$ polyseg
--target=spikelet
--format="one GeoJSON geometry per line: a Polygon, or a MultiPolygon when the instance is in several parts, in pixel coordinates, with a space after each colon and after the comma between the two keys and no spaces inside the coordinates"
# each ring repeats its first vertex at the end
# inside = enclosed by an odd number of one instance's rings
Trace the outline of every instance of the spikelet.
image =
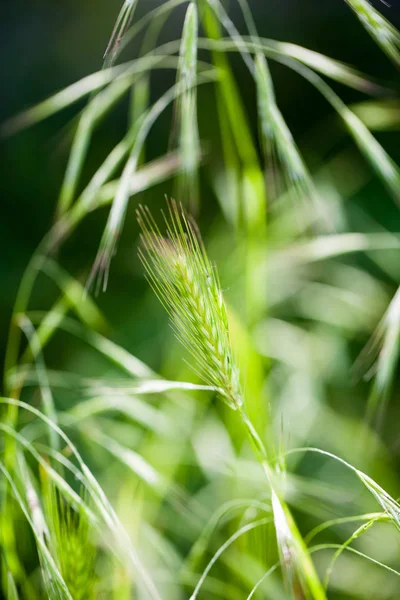
{"type": "Polygon", "coordinates": [[[206,383],[215,387],[224,401],[233,409],[238,409],[243,403],[238,371],[234,363],[229,335],[227,313],[216,270],[209,260],[202,242],[193,222],[175,202],[170,202],[169,207],[169,215],[165,218],[167,229],[167,237],[162,236],[148,208],[141,206],[137,213],[139,224],[142,230],[142,247],[139,251],[139,256],[146,270],[147,276],[152,287],[169,314],[177,337],[197,362],[197,370],[206,383]]]}

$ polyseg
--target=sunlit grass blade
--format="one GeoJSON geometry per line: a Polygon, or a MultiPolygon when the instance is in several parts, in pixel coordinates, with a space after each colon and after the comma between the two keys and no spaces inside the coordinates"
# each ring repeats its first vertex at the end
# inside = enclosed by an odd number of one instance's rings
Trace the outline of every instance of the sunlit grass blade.
{"type": "MultiPolygon", "coordinates": [[[[314,183],[282,114],[277,105],[272,81],[265,57],[261,54],[257,54],[256,61],[255,79],[257,84],[258,112],[263,146],[267,162],[266,167],[274,178],[275,158],[276,156],[283,171],[283,177],[288,183],[289,189],[294,188],[296,200],[301,202],[308,201],[316,209],[322,213],[314,183]]],[[[273,196],[273,189],[270,189],[270,196],[273,196]]]]}
{"type": "Polygon", "coordinates": [[[355,13],[364,27],[374,40],[394,63],[400,67],[400,33],[395,27],[380,14],[368,0],[345,0],[355,13]]]}
{"type": "MultiPolygon", "coordinates": [[[[164,22],[173,9],[187,2],[187,0],[167,0],[152,10],[148,11],[143,17],[133,23],[121,40],[119,51],[121,51],[128,46],[144,28],[148,25],[150,30],[154,23],[161,21],[164,22]]],[[[148,49],[152,47],[151,42],[148,46],[145,41],[144,44],[145,48],[148,49]]],[[[154,29],[158,32],[161,26],[157,24],[154,29]]],[[[153,39],[158,35],[153,36],[152,32],[149,37],[153,39]]]]}
{"type": "Polygon", "coordinates": [[[116,67],[111,70],[96,72],[83,78],[33,107],[14,117],[5,122],[1,128],[1,132],[5,135],[10,135],[16,133],[20,130],[33,125],[53,115],[76,102],[82,98],[104,87],[112,79],[127,69],[125,65],[120,67],[116,67]]]}
{"type": "Polygon", "coordinates": [[[353,515],[346,517],[341,517],[324,522],[318,525],[313,529],[309,532],[305,538],[307,545],[319,534],[327,529],[338,525],[342,525],[350,523],[357,521],[364,521],[368,522],[372,520],[377,520],[385,522],[391,519],[390,517],[384,513],[374,512],[376,513],[366,513],[362,515],[353,515]]]}
{"type": "Polygon", "coordinates": [[[275,59],[279,56],[294,59],[325,76],[342,84],[368,94],[376,95],[393,94],[393,90],[378,83],[371,77],[344,63],[333,58],[301,46],[268,38],[238,36],[238,39],[221,38],[217,39],[199,38],[198,43],[199,47],[223,54],[240,51],[253,54],[263,53],[268,58],[275,59]]]}
{"type": "MultiPolygon", "coordinates": [[[[180,172],[182,168],[182,163],[180,153],[172,152],[155,160],[148,162],[135,172],[131,179],[130,194],[132,196],[153,186],[163,182],[180,172]]],[[[101,187],[98,191],[93,209],[106,205],[112,202],[117,190],[119,182],[118,180],[113,180],[101,187]]]]}
{"type": "Polygon", "coordinates": [[[392,388],[398,362],[400,350],[400,290],[398,290],[390,304],[388,309],[370,342],[365,348],[358,359],[358,370],[363,366],[368,368],[368,370],[374,374],[374,378],[367,408],[367,420],[374,422],[377,418],[379,423],[381,423],[384,415],[392,388]],[[373,364],[376,358],[376,365],[373,364]]]}
{"type": "Polygon", "coordinates": [[[390,572],[399,577],[400,577],[400,572],[381,562],[350,546],[346,546],[343,548],[343,546],[339,544],[329,543],[321,544],[310,548],[310,552],[313,553],[318,552],[322,550],[334,550],[339,551],[344,548],[345,551],[353,553],[366,560],[390,572]]]}
{"type": "Polygon", "coordinates": [[[334,554],[325,573],[324,582],[326,589],[329,587],[329,582],[336,562],[342,553],[354,540],[358,539],[361,535],[369,530],[374,524],[376,520],[372,519],[367,522],[361,525],[343,544],[334,554]]]}
{"type": "Polygon", "coordinates": [[[180,131],[179,142],[182,170],[182,174],[180,178],[179,199],[188,201],[192,210],[196,210],[199,198],[197,170],[200,157],[200,145],[197,118],[197,93],[195,84],[197,73],[197,51],[198,21],[196,3],[191,3],[188,7],[183,28],[180,52],[180,61],[177,78],[183,93],[177,98],[176,107],[176,114],[180,131]]]}
{"type": "Polygon", "coordinates": [[[96,124],[112,107],[131,86],[131,82],[128,78],[124,80],[117,81],[108,86],[101,94],[92,99],[83,113],[80,119],[71,150],[69,160],[61,190],[58,205],[58,215],[62,215],[70,206],[73,202],[82,168],[84,162],[88,151],[89,145],[93,130],[96,124]]]}
{"type": "MultiPolygon", "coordinates": [[[[267,38],[255,37],[253,34],[250,38],[247,36],[241,36],[239,40],[222,39],[218,41],[210,42],[206,45],[228,52],[242,48],[250,52],[257,54],[261,53],[271,58],[277,53],[287,57],[295,59],[323,75],[342,84],[368,94],[375,94],[380,95],[385,93],[392,94],[391,90],[378,83],[369,76],[349,65],[333,58],[299,45],[267,38]]],[[[203,40],[200,40],[200,45],[204,44],[203,40]]]]}
{"type": "MultiPolygon", "coordinates": [[[[306,65],[279,52],[272,50],[269,54],[275,60],[287,66],[297,72],[314,86],[326,99],[336,111],[345,124],[350,134],[356,143],[359,149],[377,173],[397,202],[400,202],[400,172],[398,167],[382,146],[362,122],[346,105],[341,99],[323,79],[315,72],[306,65]]],[[[222,53],[224,45],[217,42],[215,46],[222,53]]],[[[212,48],[214,44],[210,44],[212,48]]]]}
{"type": "Polygon", "coordinates": [[[315,86],[337,112],[341,119],[342,119],[361,152],[371,165],[391,193],[395,200],[400,204],[400,172],[399,168],[381,145],[367,128],[361,121],[344,103],[339,97],[321,77],[307,67],[295,61],[289,61],[288,66],[297,71],[315,86]]]}
{"type": "Polygon", "coordinates": [[[337,461],[353,472],[379,504],[385,513],[389,516],[392,523],[399,531],[400,529],[400,505],[392,496],[367,474],[355,467],[347,461],[332,453],[318,448],[306,447],[307,448],[294,449],[287,452],[288,455],[303,452],[310,452],[322,455],[337,461]]]}
{"type": "MultiPolygon", "coordinates": [[[[262,173],[259,164],[256,148],[253,141],[247,117],[239,91],[226,55],[222,52],[212,51],[213,63],[220,73],[217,99],[218,105],[219,118],[222,125],[223,141],[223,146],[228,169],[238,169],[239,185],[243,186],[239,193],[237,212],[235,220],[237,226],[260,232],[264,231],[265,226],[266,202],[262,173]],[[242,164],[236,162],[229,147],[234,141],[235,151],[242,164]],[[246,205],[242,195],[245,191],[243,180],[247,180],[248,201],[246,205]]],[[[220,24],[215,12],[215,5],[212,9],[206,1],[202,0],[200,5],[203,25],[207,36],[206,42],[210,42],[212,47],[214,40],[217,44],[222,37],[220,24]]]]}
{"type": "Polygon", "coordinates": [[[16,585],[13,577],[10,571],[8,571],[7,582],[7,600],[19,600],[19,597],[16,585]]]}
{"type": "Polygon", "coordinates": [[[250,523],[242,527],[233,534],[217,551],[207,565],[202,574],[191,596],[190,595],[190,600],[194,600],[197,598],[201,588],[208,574],[212,568],[219,558],[227,548],[239,538],[243,535],[252,530],[256,528],[267,524],[271,522],[271,517],[266,517],[250,523]]]}
{"type": "Polygon", "coordinates": [[[124,35],[127,31],[131,22],[137,2],[137,0],[124,0],[124,2],[117,19],[108,44],[104,56],[104,63],[106,67],[112,65],[117,57],[119,48],[124,35]]]}
{"type": "Polygon", "coordinates": [[[347,233],[318,236],[311,240],[292,244],[281,250],[278,249],[271,253],[271,268],[276,268],[280,265],[285,264],[293,266],[327,260],[353,253],[382,250],[395,250],[400,248],[400,237],[391,233],[379,232],[377,233],[347,233]]]}
{"type": "MultiPolygon", "coordinates": [[[[158,375],[153,371],[142,361],[127,351],[126,349],[100,334],[86,327],[84,327],[76,320],[69,318],[64,318],[58,325],[59,329],[68,333],[83,341],[91,346],[103,356],[123,371],[131,376],[135,378],[155,379],[158,375]]],[[[33,323],[41,322],[47,313],[35,313],[29,312],[28,315],[33,323]]]]}
{"type": "Polygon", "coordinates": [[[83,400],[75,406],[63,417],[66,421],[79,423],[85,419],[93,417],[106,412],[119,413],[125,417],[160,435],[171,435],[175,429],[174,424],[170,418],[160,410],[154,408],[148,403],[135,396],[130,395],[126,396],[117,390],[113,395],[113,400],[111,405],[110,400],[110,396],[104,396],[94,397],[87,400],[83,400]]]}
{"type": "MultiPolygon", "coordinates": [[[[88,282],[88,288],[98,276],[96,291],[101,287],[105,291],[107,286],[111,260],[116,250],[117,243],[125,218],[130,192],[130,182],[137,168],[140,155],[145,141],[152,126],[165,109],[183,91],[179,83],[172,87],[156,101],[156,102],[146,113],[138,126],[133,147],[123,171],[118,189],[112,205],[105,229],[100,243],[100,247],[88,282]]],[[[196,86],[201,82],[208,82],[213,76],[213,72],[196,79],[196,86]]]]}
{"type": "Polygon", "coordinates": [[[76,279],[68,273],[52,259],[47,259],[43,265],[42,271],[56,282],[62,292],[68,303],[83,323],[89,328],[99,332],[104,331],[108,328],[105,318],[91,297],[85,293],[85,287],[76,279]]]}
{"type": "MultiPolygon", "coordinates": [[[[20,327],[21,327],[28,339],[32,353],[35,357],[37,377],[41,392],[43,406],[44,412],[49,419],[56,423],[57,421],[57,414],[51,389],[48,379],[44,359],[42,354],[40,341],[38,335],[29,319],[25,316],[21,316],[19,320],[20,327]]],[[[58,437],[52,428],[49,432],[50,444],[54,450],[58,450],[58,437]]]]}
{"type": "Polygon", "coordinates": [[[236,517],[236,513],[241,512],[250,507],[268,513],[272,511],[268,504],[252,500],[240,500],[232,500],[219,507],[208,522],[192,547],[184,565],[184,571],[190,571],[195,572],[207,551],[211,538],[219,527],[222,527],[227,521],[236,517]]]}

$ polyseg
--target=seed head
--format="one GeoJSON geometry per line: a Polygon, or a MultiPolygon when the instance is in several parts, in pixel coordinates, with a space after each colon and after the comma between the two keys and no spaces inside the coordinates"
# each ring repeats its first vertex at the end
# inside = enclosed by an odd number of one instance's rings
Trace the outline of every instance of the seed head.
{"type": "Polygon", "coordinates": [[[234,362],[231,347],[226,309],[215,267],[210,263],[195,224],[174,201],[168,204],[168,215],[165,219],[167,232],[165,238],[161,233],[147,207],[140,207],[137,213],[139,224],[142,230],[142,247],[138,252],[146,271],[148,279],[158,297],[170,316],[177,337],[197,362],[197,370],[206,383],[215,387],[223,400],[234,410],[242,405],[242,394],[240,386],[238,370],[234,362]]]}

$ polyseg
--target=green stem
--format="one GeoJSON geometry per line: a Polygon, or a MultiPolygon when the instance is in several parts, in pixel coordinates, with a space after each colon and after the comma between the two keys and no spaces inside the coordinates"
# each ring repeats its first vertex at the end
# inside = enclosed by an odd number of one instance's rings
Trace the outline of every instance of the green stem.
{"type": "MultiPolygon", "coordinates": [[[[288,559],[293,560],[296,573],[299,577],[299,584],[309,590],[313,600],[326,600],[326,594],[317,574],[305,543],[298,529],[291,512],[280,490],[276,472],[272,467],[268,458],[267,450],[254,425],[242,406],[237,410],[246,429],[247,434],[255,454],[261,466],[270,487],[275,526],[278,544],[281,555],[282,571],[287,567],[288,559]],[[282,554],[282,545],[285,549],[282,554]],[[297,571],[300,566],[301,572],[297,571]]],[[[292,590],[296,599],[297,595],[293,586],[292,590]]]]}

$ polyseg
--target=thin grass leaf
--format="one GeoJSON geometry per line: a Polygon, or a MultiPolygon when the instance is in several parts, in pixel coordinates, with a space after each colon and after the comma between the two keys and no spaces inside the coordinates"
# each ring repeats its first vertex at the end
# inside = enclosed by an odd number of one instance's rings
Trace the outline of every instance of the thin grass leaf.
{"type": "Polygon", "coordinates": [[[368,0],[345,0],[357,16],[362,24],[370,35],[392,61],[396,66],[400,66],[400,32],[376,10],[368,0]]]}
{"type": "Polygon", "coordinates": [[[298,72],[314,85],[338,113],[357,145],[359,149],[371,165],[397,202],[400,202],[400,172],[399,168],[384,149],[356,115],[352,112],[326,83],[325,81],[307,67],[295,61],[288,62],[281,60],[286,64],[298,72]]]}
{"type": "Polygon", "coordinates": [[[82,168],[87,154],[92,133],[96,125],[107,113],[114,105],[129,89],[132,81],[128,78],[111,84],[100,94],[93,98],[84,111],[79,121],[78,127],[74,138],[64,179],[61,189],[57,209],[60,216],[65,213],[73,202],[82,168]]]}
{"type": "MultiPolygon", "coordinates": [[[[104,412],[118,412],[138,423],[150,430],[160,435],[172,434],[175,429],[174,424],[169,417],[140,399],[134,396],[122,396],[118,390],[118,395],[113,395],[113,400],[111,405],[110,400],[110,396],[89,398],[89,400],[84,400],[68,411],[67,415],[69,420],[73,422],[79,423],[85,419],[95,416],[104,412]]],[[[110,389],[110,395],[112,394],[110,389]]]]}
{"type": "Polygon", "coordinates": [[[84,434],[108,450],[108,452],[129,468],[139,479],[143,481],[149,486],[159,492],[165,488],[166,482],[160,473],[147,461],[138,453],[131,449],[123,446],[105,434],[97,428],[93,426],[86,426],[84,434]]]}
{"type": "Polygon", "coordinates": [[[42,271],[52,279],[54,280],[62,292],[68,303],[82,322],[89,328],[98,332],[107,330],[107,323],[104,316],[91,297],[85,293],[85,287],[75,278],[68,273],[57,263],[53,260],[47,258],[42,267],[42,271]]]}
{"type": "Polygon", "coordinates": [[[118,16],[103,58],[105,67],[111,66],[117,58],[119,48],[123,37],[128,29],[132,19],[137,2],[137,0],[125,0],[118,16]]]}
{"type": "MultiPolygon", "coordinates": [[[[276,156],[282,166],[284,179],[287,180],[289,188],[293,187],[297,201],[309,201],[317,212],[322,212],[315,187],[310,174],[293,139],[292,135],[277,105],[272,81],[265,56],[258,52],[256,59],[255,79],[257,84],[258,110],[263,146],[268,168],[273,173],[276,156]]],[[[270,195],[275,195],[274,190],[270,190],[270,195]]]]}
{"type": "MultiPolygon", "coordinates": [[[[41,345],[37,333],[29,319],[24,315],[19,321],[20,327],[24,332],[28,340],[30,348],[36,359],[36,371],[41,393],[44,412],[49,419],[57,423],[57,414],[52,393],[48,379],[44,359],[41,350],[41,345]]],[[[51,447],[56,450],[58,449],[58,438],[54,431],[50,428],[49,433],[49,438],[51,447]]]]}
{"type": "Polygon", "coordinates": [[[359,479],[380,505],[384,511],[390,518],[395,527],[400,530],[400,504],[389,495],[381,486],[365,473],[355,467],[345,460],[330,452],[321,449],[309,447],[291,450],[286,453],[288,455],[301,452],[311,452],[323,455],[333,459],[337,461],[355,473],[359,479]]]}
{"type": "MultiPolygon", "coordinates": [[[[154,23],[161,20],[165,21],[168,17],[168,14],[175,8],[187,2],[187,0],[166,0],[164,3],[149,11],[142,17],[132,25],[122,38],[120,43],[119,52],[122,52],[137,36],[148,24],[151,28],[154,23]]],[[[145,48],[151,47],[149,48],[155,47],[150,42],[149,47],[146,43],[145,48]]],[[[159,27],[158,23],[155,29],[159,31],[159,27]]]]}
{"type": "Polygon", "coordinates": [[[197,170],[200,157],[200,145],[197,118],[197,93],[195,85],[197,73],[197,51],[198,21],[196,4],[192,2],[188,7],[183,28],[180,52],[180,62],[177,76],[177,80],[182,88],[182,93],[177,100],[176,112],[178,116],[180,133],[179,137],[180,153],[182,168],[182,173],[179,190],[179,197],[188,199],[190,205],[194,211],[199,203],[197,170]]]}
{"type": "MultiPolygon", "coordinates": [[[[390,572],[400,577],[400,572],[399,572],[385,564],[349,546],[346,546],[345,549],[347,551],[355,554],[367,560],[376,565],[381,567],[390,572]]],[[[310,548],[310,552],[314,553],[323,550],[331,549],[334,550],[338,550],[343,547],[339,544],[328,543],[326,544],[321,544],[310,548]]]]}
{"type": "MultiPolygon", "coordinates": [[[[182,163],[180,154],[176,152],[172,152],[152,161],[147,163],[136,172],[131,179],[130,192],[130,196],[137,194],[167,180],[174,175],[180,172],[182,168],[182,163]]],[[[117,179],[104,185],[100,188],[96,197],[96,203],[93,209],[101,207],[110,203],[115,196],[119,183],[117,179]]]]}
{"type": "MultiPolygon", "coordinates": [[[[81,498],[68,483],[38,452],[33,444],[20,434],[5,424],[0,423],[0,430],[15,439],[21,447],[28,451],[37,462],[42,470],[59,490],[70,502],[74,506],[84,512],[89,520],[94,524],[98,521],[93,512],[87,507],[81,498]]],[[[26,483],[27,489],[26,494],[29,503],[31,499],[31,511],[35,511],[37,503],[35,497],[36,492],[29,488],[30,481],[27,474],[22,480],[26,483]]],[[[58,458],[61,456],[59,452],[50,447],[52,454],[60,464],[65,464],[58,458]]],[[[37,524],[44,522],[44,519],[38,514],[37,524]]],[[[41,527],[36,530],[41,531],[43,538],[45,530],[41,527]]],[[[37,518],[32,512],[32,518],[37,518]]],[[[83,482],[81,475],[78,479],[83,482]]],[[[20,456],[20,462],[23,460],[20,456]]]]}
{"type": "Polygon", "coordinates": [[[391,90],[377,83],[369,76],[359,71],[353,67],[347,64],[310,49],[294,44],[278,41],[273,39],[256,37],[253,34],[252,37],[243,36],[238,40],[233,41],[228,39],[223,39],[216,41],[207,41],[199,40],[199,44],[229,52],[236,50],[240,47],[256,54],[262,53],[271,58],[278,53],[289,58],[293,58],[314,70],[342,84],[368,94],[376,94],[391,93],[391,90]]]}
{"type": "MultiPolygon", "coordinates": [[[[254,144],[240,94],[225,53],[213,51],[213,44],[218,43],[222,36],[219,19],[220,4],[210,6],[207,0],[202,0],[200,6],[202,10],[202,21],[207,37],[204,44],[208,49],[211,45],[213,63],[220,74],[217,95],[217,104],[223,139],[224,158],[230,175],[229,182],[233,191],[237,192],[237,198],[228,210],[234,217],[236,226],[248,233],[252,232],[257,237],[265,233],[266,209],[266,200],[263,174],[260,168],[256,148],[254,144]],[[240,160],[236,161],[235,153],[240,160]],[[233,144],[235,150],[233,154],[233,144]]],[[[252,69],[252,62],[247,52],[244,52],[246,64],[252,69]]],[[[252,253],[250,248],[249,253],[249,262],[251,261],[252,253]]],[[[254,290],[249,289],[249,295],[254,290]]],[[[200,38],[197,43],[200,47],[200,38]]]]}
{"type": "Polygon", "coordinates": [[[263,575],[252,589],[250,593],[247,597],[246,600],[251,600],[251,598],[253,598],[257,591],[264,582],[274,571],[278,569],[280,563],[277,563],[274,565],[263,575]]]}
{"type": "Polygon", "coordinates": [[[100,89],[109,83],[110,80],[126,71],[126,65],[104,71],[99,71],[85,77],[69,86],[42,102],[5,122],[1,127],[1,133],[6,136],[14,134],[47,118],[73,104],[82,98],[100,89]]]}
{"type": "Polygon", "coordinates": [[[382,250],[396,250],[400,248],[400,237],[396,234],[390,233],[352,233],[334,234],[322,236],[318,236],[312,240],[295,243],[282,250],[275,251],[271,258],[274,268],[286,263],[294,266],[326,260],[339,257],[350,253],[382,250]]]}
{"type": "MultiPolygon", "coordinates": [[[[136,68],[131,67],[128,71],[129,76],[119,78],[113,82],[102,92],[93,98],[84,111],[80,119],[71,150],[69,160],[61,190],[58,205],[58,212],[59,216],[63,215],[73,202],[80,176],[94,129],[116,102],[130,89],[133,82],[139,77],[141,72],[162,66],[174,69],[178,61],[175,57],[166,57],[161,55],[143,57],[137,60],[136,68]]],[[[113,164],[112,171],[119,165],[114,163],[116,159],[114,155],[121,148],[119,144],[107,158],[105,164],[113,164]]],[[[135,126],[132,131],[128,133],[128,140],[136,137],[137,131],[135,126]]],[[[89,183],[89,189],[97,182],[98,176],[89,183]]],[[[127,150],[131,148],[131,141],[127,150]]]]}
{"type": "Polygon", "coordinates": [[[375,519],[368,520],[368,522],[361,525],[342,545],[334,554],[330,562],[325,574],[324,581],[325,588],[328,589],[331,576],[336,562],[344,550],[355,540],[359,538],[362,534],[366,532],[374,525],[376,521],[375,519]]]}
{"type": "MultiPolygon", "coordinates": [[[[333,107],[345,124],[349,132],[353,138],[362,154],[363,154],[382,180],[397,202],[400,202],[400,172],[398,167],[388,154],[362,122],[343,102],[339,97],[321,77],[307,66],[276,51],[271,49],[268,53],[270,57],[287,66],[297,72],[312,84],[326,99],[333,107]]],[[[205,46],[221,51],[224,49],[224,44],[207,42],[205,46]]]]}
{"type": "MultiPolygon", "coordinates": [[[[131,179],[137,168],[139,159],[144,143],[151,128],[160,115],[165,109],[176,97],[182,93],[181,85],[177,84],[168,90],[164,95],[159,98],[153,106],[149,109],[138,127],[133,147],[122,174],[120,182],[100,244],[99,250],[93,266],[92,272],[87,284],[89,288],[98,275],[97,286],[97,292],[102,283],[103,292],[107,287],[110,264],[112,258],[116,250],[117,243],[125,217],[130,193],[129,189],[131,179]]],[[[197,79],[197,85],[202,81],[207,83],[207,79],[197,79]]]]}
{"type": "Polygon", "coordinates": [[[399,288],[390,304],[388,309],[371,340],[360,355],[355,366],[359,370],[362,366],[365,371],[365,366],[375,375],[367,407],[367,418],[371,423],[377,418],[381,423],[389,398],[397,368],[400,349],[400,290],[399,288]],[[377,355],[376,364],[373,364],[377,355]]]}
{"type": "MultiPolygon", "coordinates": [[[[58,328],[74,336],[88,344],[123,371],[136,378],[154,379],[158,375],[153,371],[144,363],[120,346],[100,334],[82,326],[79,322],[70,318],[65,318],[59,323],[58,328]]],[[[39,312],[33,313],[31,312],[27,314],[33,323],[39,322],[40,323],[47,314],[39,312]]]]}
{"type": "MultiPolygon", "coordinates": [[[[11,118],[0,127],[0,133],[5,136],[12,135],[53,115],[73,104],[86,96],[93,94],[107,85],[120,80],[114,90],[115,92],[126,78],[132,81],[142,73],[161,65],[167,60],[176,67],[178,59],[158,53],[157,55],[144,56],[124,64],[99,71],[83,78],[27,110],[11,118]]],[[[177,48],[171,48],[171,54],[175,53],[177,48]]],[[[92,102],[98,97],[93,96],[92,102]]]]}
{"type": "Polygon", "coordinates": [[[269,505],[258,501],[249,499],[245,500],[237,499],[239,500],[231,500],[225,503],[217,509],[208,522],[192,547],[183,567],[183,573],[194,572],[197,570],[199,564],[207,551],[211,538],[215,533],[217,529],[223,526],[226,522],[231,520],[236,517],[236,512],[242,512],[246,509],[251,508],[255,508],[268,513],[271,509],[269,505]]]}
{"type": "MultiPolygon", "coordinates": [[[[148,21],[149,26],[144,34],[139,53],[141,56],[146,55],[150,55],[157,50],[158,39],[162,29],[169,15],[169,13],[177,4],[175,0],[171,3],[169,0],[159,7],[147,14],[128,31],[124,37],[124,41],[129,37],[128,41],[132,40],[143,25],[143,21],[148,20],[149,14],[153,14],[153,18],[148,21]]],[[[129,120],[132,125],[140,119],[148,108],[150,101],[150,78],[151,72],[146,72],[136,82],[132,89],[129,116],[129,120]]],[[[144,161],[145,151],[144,147],[141,156],[141,160],[144,161]]],[[[126,47],[126,43],[120,45],[126,47]]]]}
{"type": "Polygon", "coordinates": [[[198,596],[200,590],[208,574],[216,562],[224,551],[234,542],[243,535],[248,532],[261,526],[269,524],[271,521],[271,517],[267,518],[264,518],[254,522],[252,522],[242,527],[231,536],[217,551],[207,565],[202,574],[189,600],[195,600],[198,596]]]}
{"type": "Polygon", "coordinates": [[[305,538],[305,543],[308,545],[311,541],[311,540],[322,532],[331,527],[344,524],[351,523],[355,521],[370,521],[374,519],[381,521],[386,521],[391,520],[389,516],[382,513],[366,513],[362,515],[354,515],[332,519],[318,525],[309,532],[305,538]]]}

